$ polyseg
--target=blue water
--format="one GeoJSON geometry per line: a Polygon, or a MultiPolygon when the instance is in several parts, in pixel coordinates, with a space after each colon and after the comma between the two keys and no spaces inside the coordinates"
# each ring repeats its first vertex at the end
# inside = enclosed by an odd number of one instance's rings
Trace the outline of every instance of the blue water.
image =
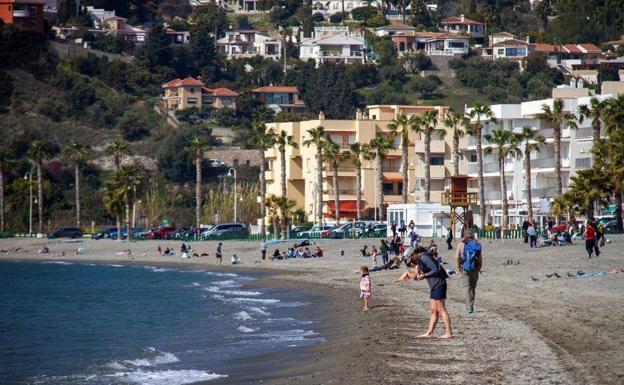
{"type": "Polygon", "coordinates": [[[310,318],[312,294],[273,288],[259,288],[252,284],[255,277],[236,274],[160,267],[55,263],[0,262],[0,384],[84,384],[103,385],[118,384],[175,385],[215,380],[222,382],[240,382],[240,378],[262,379],[271,370],[270,363],[258,365],[258,357],[264,354],[285,351],[300,352],[296,347],[321,342],[322,338],[315,330],[319,320],[310,318]],[[255,364],[246,369],[244,360],[252,358],[255,364]]]}

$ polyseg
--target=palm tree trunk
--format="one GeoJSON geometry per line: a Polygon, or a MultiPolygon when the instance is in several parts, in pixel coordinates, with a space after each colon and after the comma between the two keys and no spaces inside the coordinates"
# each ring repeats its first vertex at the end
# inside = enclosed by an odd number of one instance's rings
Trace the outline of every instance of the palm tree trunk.
{"type": "Polygon", "coordinates": [[[557,194],[560,195],[562,194],[562,190],[561,163],[561,127],[554,127],[554,135],[555,169],[555,173],[557,194]]]}
{"type": "Polygon", "coordinates": [[[5,228],[5,222],[4,193],[4,171],[0,166],[0,232],[4,232],[5,228]]]}
{"type": "Polygon", "coordinates": [[[402,154],[401,165],[403,182],[402,189],[402,200],[403,204],[408,204],[408,188],[409,184],[408,165],[408,149],[409,141],[402,142],[402,154]]]}
{"type": "Polygon", "coordinates": [[[287,238],[288,233],[287,228],[288,230],[288,218],[287,213],[283,213],[282,216],[281,224],[282,226],[282,240],[286,240],[288,237],[287,238]]]}
{"type": "Polygon", "coordinates": [[[361,220],[361,203],[362,195],[361,191],[362,185],[362,170],[361,165],[358,165],[356,169],[356,182],[357,186],[356,197],[356,202],[357,206],[356,211],[357,221],[361,220]]]}
{"type": "Polygon", "coordinates": [[[454,131],[453,139],[453,143],[452,154],[454,171],[454,175],[459,175],[459,136],[457,132],[457,130],[454,131]]]}
{"type": "Polygon", "coordinates": [[[116,214],[116,218],[117,234],[117,240],[121,240],[122,239],[121,230],[122,225],[121,222],[121,216],[118,214],[116,214]]]}
{"type": "Polygon", "coordinates": [[[383,160],[382,156],[378,153],[376,157],[377,167],[377,184],[378,182],[377,191],[378,197],[377,202],[379,214],[379,220],[382,221],[384,220],[384,214],[383,209],[384,205],[383,180],[383,170],[382,168],[383,164],[383,160]]]}
{"type": "Polygon", "coordinates": [[[129,195],[128,195],[125,200],[125,218],[127,234],[126,238],[129,243],[132,239],[132,234],[130,220],[131,208],[130,199],[129,195]]]}
{"type": "Polygon", "coordinates": [[[322,167],[322,162],[323,164],[322,155],[322,147],[319,143],[317,146],[317,193],[317,198],[316,196],[317,204],[317,219],[319,224],[322,224],[323,206],[323,190],[322,167]]]}
{"type": "Polygon", "coordinates": [[[43,198],[43,184],[42,165],[42,161],[37,161],[37,173],[38,195],[38,233],[43,235],[43,209],[44,205],[43,198]]]}
{"type": "Polygon", "coordinates": [[[504,159],[499,159],[500,181],[501,188],[502,210],[502,228],[507,230],[508,226],[508,219],[509,215],[508,208],[507,192],[505,179],[504,168],[504,159]]]}
{"type": "Polygon", "coordinates": [[[334,196],[335,208],[335,215],[336,225],[340,224],[339,223],[340,217],[340,210],[339,206],[340,202],[339,198],[340,192],[339,194],[338,177],[338,164],[334,162],[333,169],[334,169],[332,181],[333,181],[334,196]]]}
{"type": "Polygon", "coordinates": [[[200,228],[202,205],[201,189],[202,179],[201,160],[202,160],[201,156],[198,156],[195,161],[196,165],[196,206],[196,229],[200,228]]]}
{"type": "Polygon", "coordinates": [[[74,172],[75,170],[75,194],[76,216],[76,226],[77,228],[81,228],[81,210],[80,187],[80,167],[78,163],[77,164],[76,162],[74,172]]]}
{"type": "Polygon", "coordinates": [[[265,220],[266,212],[266,190],[265,167],[265,161],[266,163],[264,148],[259,150],[261,160],[260,165],[260,177],[259,175],[260,183],[260,192],[261,202],[260,206],[261,226],[260,231],[262,235],[263,239],[264,239],[266,232],[265,220]]]}
{"type": "Polygon", "coordinates": [[[595,119],[592,123],[593,133],[593,143],[599,143],[599,142],[601,138],[601,123],[599,119],[595,119]]]}
{"type": "Polygon", "coordinates": [[[530,152],[526,145],[525,150],[525,184],[526,196],[528,216],[530,221],[534,220],[533,219],[532,195],[531,188],[531,171],[530,152]]]}
{"type": "Polygon", "coordinates": [[[481,131],[480,127],[476,133],[476,146],[478,169],[479,198],[481,223],[481,227],[484,227],[487,223],[485,202],[484,189],[483,163],[482,140],[481,131]]]}
{"type": "Polygon", "coordinates": [[[425,136],[424,141],[424,146],[425,176],[425,201],[430,203],[431,183],[431,174],[430,176],[431,158],[430,144],[431,142],[431,133],[428,128],[424,135],[425,136]]]}
{"type": "Polygon", "coordinates": [[[281,149],[280,151],[281,171],[281,192],[283,197],[287,197],[286,176],[286,164],[285,149],[281,149]]]}
{"type": "Polygon", "coordinates": [[[615,194],[616,208],[615,214],[616,218],[616,232],[618,233],[622,233],[623,229],[622,216],[622,208],[623,204],[622,195],[622,191],[618,190],[617,190],[615,194]]]}
{"type": "Polygon", "coordinates": [[[279,239],[279,234],[280,222],[279,218],[277,214],[275,214],[275,216],[273,219],[274,235],[274,239],[279,239]]]}

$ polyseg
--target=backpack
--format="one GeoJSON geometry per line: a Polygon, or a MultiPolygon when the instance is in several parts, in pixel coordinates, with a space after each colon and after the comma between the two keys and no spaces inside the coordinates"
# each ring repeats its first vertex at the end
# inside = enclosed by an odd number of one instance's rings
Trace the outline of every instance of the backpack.
{"type": "Polygon", "coordinates": [[[462,256],[462,260],[463,270],[469,272],[476,271],[478,265],[481,252],[481,246],[478,242],[474,241],[470,241],[465,243],[463,252],[462,256]]]}

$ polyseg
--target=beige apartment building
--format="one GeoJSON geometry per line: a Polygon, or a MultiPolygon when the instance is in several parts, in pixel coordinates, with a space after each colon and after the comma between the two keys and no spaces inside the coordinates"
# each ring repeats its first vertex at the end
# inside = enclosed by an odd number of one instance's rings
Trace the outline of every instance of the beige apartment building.
{"type": "Polygon", "coordinates": [[[238,93],[226,88],[207,88],[202,81],[192,77],[188,77],[184,79],[175,79],[166,83],[161,86],[165,92],[162,98],[164,106],[167,110],[182,110],[194,107],[198,108],[207,107],[212,107],[216,109],[227,108],[235,109],[238,93]]]}
{"type": "MultiPolygon", "coordinates": [[[[293,137],[299,148],[288,147],[286,151],[286,177],[288,198],[294,200],[297,208],[303,208],[311,221],[314,217],[316,185],[316,150],[314,146],[307,147],[303,144],[310,137],[307,131],[322,126],[333,142],[340,144],[343,151],[349,151],[350,144],[357,143],[366,144],[379,132],[392,138],[393,142],[393,146],[383,163],[384,189],[384,204],[402,203],[402,185],[400,137],[392,137],[388,125],[399,113],[411,116],[430,110],[438,111],[440,120],[448,112],[448,107],[431,106],[372,105],[363,112],[358,111],[354,120],[342,120],[326,119],[322,112],[317,119],[298,122],[271,123],[266,125],[278,133],[284,131],[293,137]]],[[[452,174],[451,154],[451,134],[441,141],[436,134],[431,140],[432,164],[431,172],[432,182],[432,200],[438,202],[445,187],[445,180],[452,174]]],[[[410,135],[409,157],[408,162],[409,171],[408,202],[422,201],[424,184],[423,180],[424,172],[423,160],[424,152],[424,145],[419,135],[413,132],[410,135]]],[[[338,170],[340,201],[340,210],[342,218],[355,218],[357,209],[356,200],[356,168],[350,159],[342,161],[338,170]]],[[[373,210],[376,204],[376,161],[364,160],[362,174],[362,213],[366,213],[367,209],[373,210]]],[[[280,156],[277,147],[265,151],[268,164],[266,173],[267,187],[267,194],[281,195],[280,156]]],[[[335,207],[332,180],[333,172],[329,163],[325,162],[323,170],[323,212],[325,217],[334,218],[335,207]]],[[[439,128],[443,128],[440,122],[439,128]]]]}

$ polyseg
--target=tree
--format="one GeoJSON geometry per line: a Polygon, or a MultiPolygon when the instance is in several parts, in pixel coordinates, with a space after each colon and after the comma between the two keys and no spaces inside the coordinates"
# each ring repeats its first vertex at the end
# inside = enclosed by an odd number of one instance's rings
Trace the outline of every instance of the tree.
{"type": "Polygon", "coordinates": [[[280,175],[281,183],[281,188],[282,196],[287,197],[286,162],[286,154],[285,156],[287,145],[295,149],[298,148],[298,144],[294,140],[293,136],[288,134],[284,131],[280,131],[275,140],[275,144],[277,145],[280,155],[281,169],[280,175]]]}
{"type": "Polygon", "coordinates": [[[155,23],[150,29],[143,48],[142,54],[151,69],[153,69],[158,66],[167,66],[171,63],[172,57],[172,52],[170,40],[162,23],[155,23]]]}
{"type": "Polygon", "coordinates": [[[119,168],[114,177],[114,183],[115,193],[121,201],[123,201],[125,209],[125,219],[127,235],[127,240],[129,243],[132,239],[131,216],[131,205],[136,198],[137,191],[140,187],[143,179],[143,174],[139,168],[133,165],[124,165],[119,168]]]}
{"type": "Polygon", "coordinates": [[[43,183],[43,161],[51,156],[52,153],[48,144],[38,140],[33,140],[28,151],[28,156],[33,163],[35,164],[37,173],[38,203],[38,233],[43,235],[43,212],[44,206],[43,183]]]}
{"type": "Polygon", "coordinates": [[[311,137],[303,142],[306,147],[314,145],[316,148],[317,171],[316,184],[316,205],[317,211],[316,215],[319,224],[322,223],[323,203],[323,180],[322,176],[323,158],[323,150],[324,144],[328,137],[325,131],[324,127],[320,126],[316,128],[307,130],[307,134],[311,137]]]}
{"type": "Polygon", "coordinates": [[[115,140],[105,149],[104,154],[107,156],[112,156],[114,162],[115,170],[119,170],[121,164],[121,160],[125,157],[131,155],[131,152],[127,143],[119,140],[115,140]]]}
{"type": "Polygon", "coordinates": [[[370,159],[376,159],[377,185],[377,210],[379,210],[379,218],[382,222],[384,219],[384,204],[383,181],[383,162],[392,146],[392,141],[386,136],[381,133],[377,132],[374,138],[369,142],[368,146],[371,150],[370,155],[370,159]]]}
{"type": "Polygon", "coordinates": [[[295,201],[288,199],[285,195],[280,197],[275,197],[275,203],[281,215],[282,235],[282,239],[288,239],[288,232],[290,217],[292,213],[292,210],[295,206],[295,201]]]}
{"type": "Polygon", "coordinates": [[[70,160],[74,167],[75,187],[76,227],[81,228],[81,210],[80,175],[80,170],[82,165],[88,158],[92,152],[91,147],[81,142],[72,139],[65,147],[65,157],[70,160]]]}
{"type": "Polygon", "coordinates": [[[325,158],[329,161],[333,173],[332,177],[335,208],[335,219],[337,224],[339,224],[340,218],[340,200],[339,196],[340,194],[338,177],[338,173],[341,160],[346,158],[345,154],[341,154],[341,149],[339,144],[335,143],[328,137],[324,143],[324,154],[325,158]]]}
{"type": "Polygon", "coordinates": [[[431,137],[434,132],[436,132],[440,138],[444,138],[447,132],[443,129],[437,129],[435,128],[438,122],[438,112],[434,110],[422,112],[413,129],[424,136],[424,153],[425,173],[424,177],[425,181],[425,201],[430,203],[431,181],[430,169],[431,165],[431,137]]]}
{"type": "Polygon", "coordinates": [[[574,115],[564,111],[563,101],[560,99],[554,99],[552,108],[547,104],[542,105],[542,112],[537,115],[537,118],[546,122],[552,126],[553,130],[555,161],[555,173],[557,193],[561,194],[563,189],[562,185],[561,168],[561,144],[562,126],[570,128],[577,128],[574,115]]]}
{"type": "Polygon", "coordinates": [[[187,150],[194,156],[194,160],[196,171],[195,201],[196,205],[195,212],[195,225],[196,229],[199,229],[201,224],[202,200],[201,190],[202,180],[202,162],[204,153],[210,149],[210,146],[202,139],[196,136],[188,143],[187,150]]]}
{"type": "Polygon", "coordinates": [[[524,144],[524,148],[523,152],[525,167],[525,185],[528,216],[529,220],[533,220],[533,212],[531,184],[531,161],[530,157],[532,152],[539,152],[541,146],[545,145],[545,140],[544,136],[540,135],[529,126],[524,126],[519,136],[519,140],[524,144]]]}
{"type": "Polygon", "coordinates": [[[575,176],[570,176],[570,184],[568,192],[573,202],[581,208],[581,212],[585,214],[588,220],[592,221],[594,219],[595,203],[604,206],[608,203],[608,194],[604,188],[605,184],[609,183],[604,174],[596,173],[597,170],[587,169],[585,170],[578,170],[575,176]]]}
{"type": "Polygon", "coordinates": [[[394,137],[399,136],[401,139],[401,149],[402,151],[401,166],[403,182],[402,189],[402,199],[404,205],[408,203],[409,174],[408,171],[409,166],[408,165],[409,132],[414,131],[418,132],[420,125],[420,121],[416,116],[408,117],[404,114],[398,114],[387,126],[394,137]]]}
{"type": "Polygon", "coordinates": [[[417,52],[413,51],[407,51],[403,53],[401,58],[401,62],[406,71],[411,73],[415,73],[419,71],[425,70],[431,67],[432,63],[431,59],[424,52],[420,51],[417,52]]]}
{"type": "Polygon", "coordinates": [[[5,172],[11,165],[11,158],[6,150],[5,151],[0,152],[0,232],[5,232],[5,172]]]}
{"type": "Polygon", "coordinates": [[[481,120],[484,117],[489,119],[493,123],[497,123],[494,115],[489,106],[485,106],[477,102],[467,115],[467,117],[471,122],[467,127],[466,131],[468,134],[476,139],[476,146],[478,169],[479,201],[481,222],[482,228],[486,223],[486,214],[484,190],[483,161],[482,136],[483,124],[481,120]],[[474,124],[472,121],[474,118],[474,124]]]}
{"type": "Polygon", "coordinates": [[[123,208],[124,202],[116,191],[113,181],[110,181],[104,189],[103,194],[103,203],[106,209],[110,214],[115,216],[117,232],[117,239],[121,241],[121,219],[123,208]]]}
{"type": "Polygon", "coordinates": [[[466,132],[461,128],[463,127],[468,124],[468,123],[460,113],[449,112],[444,118],[442,122],[444,126],[451,130],[453,136],[452,151],[453,175],[459,175],[459,144],[460,138],[464,136],[466,132]]]}
{"type": "Polygon", "coordinates": [[[592,119],[591,123],[593,131],[593,143],[599,143],[601,136],[601,120],[603,116],[608,105],[606,100],[601,101],[596,98],[591,98],[589,104],[590,105],[580,105],[578,108],[579,117],[578,119],[580,123],[583,123],[584,119],[592,119]]]}
{"type": "Polygon", "coordinates": [[[309,75],[301,78],[298,85],[307,106],[316,113],[324,112],[328,119],[338,119],[351,117],[359,103],[359,99],[354,84],[350,80],[344,64],[339,64],[326,62],[320,65],[317,69],[313,69],[309,75]]]}
{"type": "Polygon", "coordinates": [[[190,55],[193,59],[193,65],[195,70],[200,73],[204,81],[214,81],[219,73],[219,62],[217,52],[215,48],[213,33],[215,29],[205,25],[195,25],[192,30],[189,46],[189,51],[190,55]]]}
{"type": "Polygon", "coordinates": [[[350,145],[350,152],[352,164],[356,167],[356,206],[357,204],[356,213],[358,222],[361,218],[362,187],[362,158],[366,159],[369,153],[369,149],[367,144],[361,144],[357,142],[350,145]]]}
{"type": "Polygon", "coordinates": [[[490,134],[485,134],[484,139],[493,146],[488,146],[485,150],[485,154],[492,154],[495,147],[496,148],[499,168],[499,176],[501,192],[502,208],[502,228],[507,230],[508,226],[509,216],[505,170],[505,158],[510,157],[515,158],[521,156],[521,151],[518,147],[519,137],[510,131],[502,129],[496,129],[490,134]]]}
{"type": "Polygon", "coordinates": [[[260,211],[261,219],[261,233],[264,238],[266,232],[265,224],[266,208],[266,179],[265,170],[266,164],[265,151],[274,146],[276,137],[275,132],[271,129],[267,130],[266,126],[264,122],[256,122],[252,128],[251,144],[258,149],[260,157],[260,176],[259,174],[260,189],[261,213],[260,211]]]}
{"type": "Polygon", "coordinates": [[[419,76],[415,77],[412,81],[412,85],[413,89],[421,95],[421,99],[425,99],[435,91],[440,84],[440,80],[437,76],[431,75],[426,77],[419,76]]]}
{"type": "Polygon", "coordinates": [[[616,218],[616,231],[620,233],[623,231],[622,224],[622,205],[624,189],[624,153],[621,148],[621,144],[624,143],[624,95],[620,94],[615,98],[608,99],[607,106],[604,116],[604,123],[607,136],[606,141],[601,141],[598,146],[594,145],[594,149],[599,155],[594,157],[597,165],[609,175],[613,188],[613,192],[616,208],[615,214],[616,218]]]}

